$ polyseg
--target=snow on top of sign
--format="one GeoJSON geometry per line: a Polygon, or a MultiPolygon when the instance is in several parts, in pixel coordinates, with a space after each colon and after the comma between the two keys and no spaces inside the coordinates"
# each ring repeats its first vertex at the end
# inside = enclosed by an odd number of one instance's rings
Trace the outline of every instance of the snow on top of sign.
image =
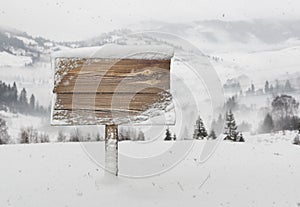
{"type": "Polygon", "coordinates": [[[161,59],[159,60],[166,59],[170,59],[174,56],[174,51],[172,47],[163,45],[122,45],[108,44],[103,46],[93,47],[86,47],[82,48],[70,49],[53,53],[52,56],[54,58],[60,58],[58,57],[65,58],[97,58],[120,59],[161,59]]]}

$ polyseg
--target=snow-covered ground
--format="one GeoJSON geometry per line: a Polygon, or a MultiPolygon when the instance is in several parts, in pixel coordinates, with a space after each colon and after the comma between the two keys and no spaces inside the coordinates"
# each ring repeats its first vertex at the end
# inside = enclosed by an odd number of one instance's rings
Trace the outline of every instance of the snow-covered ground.
{"type": "Polygon", "coordinates": [[[23,67],[27,64],[31,64],[32,62],[32,61],[31,57],[23,56],[17,56],[10,54],[6,52],[0,52],[0,57],[1,61],[0,64],[0,68],[3,67],[23,67]]]}
{"type": "MultiPolygon", "coordinates": [[[[24,207],[41,206],[45,207],[60,206],[78,207],[83,206],[163,206],[255,206],[259,207],[263,206],[296,207],[300,205],[300,190],[299,186],[300,174],[300,166],[298,162],[300,158],[300,147],[291,144],[291,140],[296,134],[288,132],[285,136],[281,134],[269,135],[245,136],[247,143],[233,143],[224,141],[219,144],[215,152],[204,164],[199,161],[201,152],[207,141],[196,141],[191,151],[177,166],[158,176],[149,177],[144,179],[138,179],[121,177],[115,178],[106,174],[103,169],[90,160],[80,143],[61,143],[0,146],[1,163],[0,168],[0,206],[20,206],[24,207]]],[[[142,145],[131,142],[121,142],[118,147],[122,153],[131,154],[135,152],[140,156],[154,154],[160,151],[165,147],[171,149],[173,142],[158,142],[142,145]]],[[[103,152],[104,143],[90,143],[103,152]]],[[[122,172],[122,158],[119,164],[122,172]]]]}
{"type": "Polygon", "coordinates": [[[299,64],[300,46],[295,46],[293,47],[288,47],[283,49],[279,49],[262,51],[258,51],[238,52],[232,51],[224,53],[215,53],[214,55],[222,59],[223,61],[216,62],[212,62],[218,73],[223,81],[229,78],[237,77],[241,75],[245,75],[249,77],[250,81],[247,83],[241,83],[244,89],[249,86],[250,82],[256,84],[256,86],[263,87],[266,80],[273,80],[277,79],[280,80],[293,79],[297,78],[295,74],[299,75],[299,64]]]}

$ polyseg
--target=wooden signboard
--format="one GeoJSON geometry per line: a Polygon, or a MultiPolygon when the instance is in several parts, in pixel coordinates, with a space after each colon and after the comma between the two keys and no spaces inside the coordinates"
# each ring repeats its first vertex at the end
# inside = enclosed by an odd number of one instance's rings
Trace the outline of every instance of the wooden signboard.
{"type": "MultiPolygon", "coordinates": [[[[83,48],[55,54],[52,62],[55,68],[54,97],[52,109],[52,117],[51,121],[52,125],[98,125],[103,124],[107,126],[106,133],[113,130],[117,135],[117,125],[130,123],[137,124],[145,122],[149,119],[168,112],[172,99],[170,92],[170,69],[173,52],[172,48],[163,46],[131,46],[107,45],[101,47],[83,48]]],[[[175,120],[172,117],[168,120],[158,124],[174,124],[175,120]]],[[[116,136],[111,137],[117,140],[116,136]]]]}

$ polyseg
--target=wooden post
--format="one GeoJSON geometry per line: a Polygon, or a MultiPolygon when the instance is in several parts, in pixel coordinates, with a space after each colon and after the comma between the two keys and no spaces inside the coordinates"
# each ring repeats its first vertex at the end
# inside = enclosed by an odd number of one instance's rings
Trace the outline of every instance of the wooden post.
{"type": "Polygon", "coordinates": [[[107,171],[117,176],[118,174],[118,126],[116,125],[105,125],[105,165],[106,171],[107,171]]]}

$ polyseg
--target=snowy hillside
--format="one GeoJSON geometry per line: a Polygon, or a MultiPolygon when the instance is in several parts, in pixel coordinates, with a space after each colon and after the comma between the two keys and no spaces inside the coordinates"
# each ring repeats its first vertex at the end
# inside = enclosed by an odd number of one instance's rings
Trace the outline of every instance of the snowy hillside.
{"type": "Polygon", "coordinates": [[[0,68],[11,67],[19,67],[30,66],[37,62],[44,60],[43,54],[49,55],[53,51],[59,50],[65,47],[58,43],[46,39],[41,37],[33,37],[28,34],[24,32],[19,31],[15,29],[0,27],[0,43],[1,41],[0,48],[0,68]]]}
{"type": "MultiPolygon", "coordinates": [[[[10,29],[0,29],[0,37],[3,43],[0,49],[0,64],[1,70],[10,72],[1,73],[0,80],[10,83],[16,82],[18,89],[26,88],[28,95],[34,94],[39,104],[47,108],[52,100],[53,74],[50,63],[50,53],[54,51],[74,47],[103,45],[107,43],[128,44],[161,44],[162,42],[157,38],[146,36],[142,38],[137,35],[132,35],[128,38],[129,34],[140,31],[151,30],[177,35],[189,41],[197,48],[204,52],[207,57],[206,61],[199,60],[196,64],[198,70],[203,71],[211,62],[211,69],[215,69],[223,85],[228,79],[236,79],[244,91],[253,83],[262,89],[267,79],[271,82],[277,79],[283,81],[287,79],[293,81],[294,87],[298,88],[297,82],[300,75],[298,71],[300,65],[298,59],[300,54],[299,43],[300,33],[297,26],[297,21],[284,21],[276,22],[267,20],[253,21],[230,22],[216,21],[203,21],[177,24],[151,21],[133,25],[126,29],[114,30],[84,41],[60,43],[53,42],[40,37],[33,37],[23,32],[10,29]],[[269,34],[272,38],[268,39],[269,34]]],[[[212,113],[216,109],[211,106],[211,97],[204,83],[194,78],[195,73],[184,63],[195,60],[188,56],[181,59],[174,59],[172,66],[171,88],[175,98],[187,97],[186,90],[194,91],[190,95],[196,97],[195,104],[200,107],[197,114],[187,98],[183,99],[181,108],[189,121],[185,124],[190,126],[191,132],[198,113],[203,117],[205,124],[209,128],[213,118],[212,113]],[[179,84],[185,84],[184,88],[179,84]]],[[[247,97],[240,101],[246,104],[256,104],[256,111],[249,111],[247,117],[241,113],[237,113],[238,122],[246,121],[253,122],[253,131],[262,120],[258,115],[257,109],[266,105],[267,99],[273,97],[269,96],[247,97]]],[[[11,130],[12,136],[18,136],[18,128],[25,127],[31,124],[22,116],[12,114],[4,117],[8,123],[11,130]],[[24,123],[19,126],[13,125],[12,117],[19,123],[24,123]]],[[[43,127],[49,134],[56,130],[45,126],[47,122],[42,126],[35,121],[32,125],[38,128],[43,127]]],[[[178,46],[170,39],[170,46],[178,46]]],[[[179,133],[180,127],[175,127],[174,132],[179,133]]],[[[152,137],[150,132],[145,136],[152,137]]],[[[233,95],[229,92],[225,97],[233,95]]]]}
{"type": "MultiPolygon", "coordinates": [[[[241,143],[221,142],[210,159],[204,163],[200,163],[200,154],[206,141],[196,141],[190,153],[177,166],[163,174],[143,179],[138,179],[121,177],[113,178],[104,173],[103,169],[91,161],[82,149],[82,145],[78,143],[64,143],[0,146],[1,167],[0,186],[0,206],[21,206],[25,207],[40,206],[48,207],[57,206],[122,206],[126,205],[135,206],[166,206],[249,206],[256,207],[266,206],[283,207],[300,206],[299,192],[300,166],[298,162],[300,155],[300,147],[291,144],[291,139],[294,134],[284,136],[280,135],[263,135],[252,137],[253,143],[241,143]],[[268,141],[274,138],[278,140],[272,144],[268,141]]],[[[171,148],[173,142],[156,142],[149,145],[137,145],[132,142],[122,142],[119,147],[121,153],[138,156],[160,153],[162,146],[171,148]]],[[[105,151],[103,143],[91,143],[96,148],[101,152],[105,151]]],[[[122,172],[122,158],[119,164],[122,172]]]]}

